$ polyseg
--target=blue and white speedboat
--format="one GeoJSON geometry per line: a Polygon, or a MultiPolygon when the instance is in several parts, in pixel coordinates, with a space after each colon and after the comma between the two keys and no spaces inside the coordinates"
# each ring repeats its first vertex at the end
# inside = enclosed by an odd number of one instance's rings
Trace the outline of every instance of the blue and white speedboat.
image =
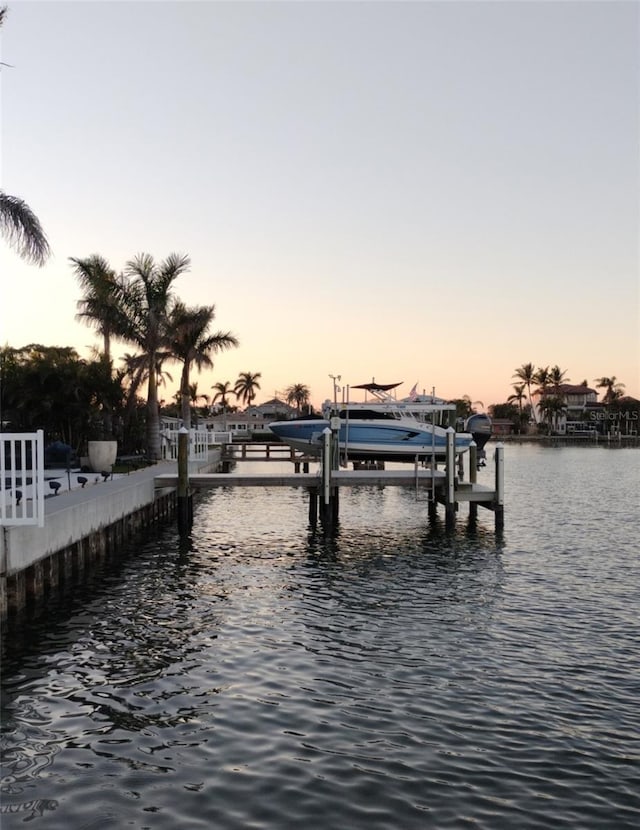
{"type": "MultiPolygon", "coordinates": [[[[341,402],[327,400],[323,405],[321,416],[308,416],[270,423],[269,427],[282,441],[305,454],[318,455],[321,451],[323,431],[332,425],[332,418],[337,420],[340,458],[343,464],[349,461],[382,461],[419,462],[441,461],[446,455],[446,432],[449,427],[456,428],[456,406],[434,395],[413,395],[400,401],[389,393],[401,384],[379,384],[375,381],[350,388],[365,390],[365,401],[359,402],[349,401],[349,387],[346,388],[346,399],[341,402]]],[[[455,431],[455,451],[458,455],[467,451],[474,440],[480,451],[490,436],[490,420],[483,416],[489,423],[489,432],[484,421],[478,433],[455,431]]]]}

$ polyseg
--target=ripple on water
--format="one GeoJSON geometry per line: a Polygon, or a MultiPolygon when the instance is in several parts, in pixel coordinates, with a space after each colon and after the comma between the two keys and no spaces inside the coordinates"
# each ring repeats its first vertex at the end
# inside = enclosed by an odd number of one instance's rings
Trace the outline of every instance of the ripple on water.
{"type": "Polygon", "coordinates": [[[637,701],[640,697],[637,546],[630,531],[636,454],[543,453],[537,448],[511,448],[507,455],[507,518],[504,539],[496,539],[489,521],[471,533],[460,519],[454,536],[425,524],[426,507],[410,491],[375,491],[341,496],[342,523],[333,537],[306,528],[307,505],[300,492],[211,493],[201,501],[188,545],[170,529],[106,568],[84,594],[68,598],[7,637],[2,686],[3,830],[24,826],[26,819],[48,829],[137,827],[164,830],[309,827],[390,828],[632,828],[640,823],[637,701]],[[611,483],[628,502],[604,511],[600,492],[611,483]],[[565,498],[579,486],[581,498],[565,498]]]}

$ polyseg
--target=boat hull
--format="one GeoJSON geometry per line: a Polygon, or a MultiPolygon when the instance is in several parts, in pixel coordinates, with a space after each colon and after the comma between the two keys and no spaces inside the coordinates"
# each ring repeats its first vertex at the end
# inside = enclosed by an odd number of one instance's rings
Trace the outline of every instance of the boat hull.
{"type": "MultiPolygon", "coordinates": [[[[446,454],[446,430],[437,427],[433,430],[393,422],[389,424],[353,422],[348,424],[342,423],[339,430],[339,450],[343,459],[358,461],[387,461],[414,462],[416,458],[427,459],[433,457],[440,461],[446,454]]],[[[296,450],[309,455],[320,455],[323,444],[323,431],[331,425],[326,419],[309,419],[274,422],[268,426],[280,439],[296,450]]],[[[455,450],[458,455],[468,450],[472,435],[465,433],[455,433],[455,450]]]]}

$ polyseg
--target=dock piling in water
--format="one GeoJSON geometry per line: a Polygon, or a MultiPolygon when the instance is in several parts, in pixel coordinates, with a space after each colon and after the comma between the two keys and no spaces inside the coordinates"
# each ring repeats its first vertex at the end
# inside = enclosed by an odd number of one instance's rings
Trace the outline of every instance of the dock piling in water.
{"type": "Polygon", "coordinates": [[[504,446],[501,442],[496,445],[494,456],[495,460],[495,499],[494,503],[495,523],[495,531],[502,531],[504,527],[504,446]]]}
{"type": "Polygon", "coordinates": [[[446,430],[446,467],[445,472],[446,476],[445,485],[445,524],[448,529],[452,529],[455,523],[456,501],[455,491],[456,475],[455,432],[454,428],[450,427],[446,430]]]}
{"type": "Polygon", "coordinates": [[[189,531],[192,526],[192,500],[189,488],[188,461],[189,453],[189,432],[184,426],[180,428],[178,435],[178,476],[177,499],[177,512],[178,526],[180,533],[185,533],[189,531]]]}

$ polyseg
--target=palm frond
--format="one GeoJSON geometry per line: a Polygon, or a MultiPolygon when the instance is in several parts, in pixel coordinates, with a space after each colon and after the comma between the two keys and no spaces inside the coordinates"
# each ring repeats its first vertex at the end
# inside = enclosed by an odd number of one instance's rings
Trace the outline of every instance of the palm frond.
{"type": "Polygon", "coordinates": [[[49,257],[51,252],[47,239],[39,220],[24,200],[10,195],[0,190],[0,232],[23,259],[39,266],[43,265],[49,257]]]}

